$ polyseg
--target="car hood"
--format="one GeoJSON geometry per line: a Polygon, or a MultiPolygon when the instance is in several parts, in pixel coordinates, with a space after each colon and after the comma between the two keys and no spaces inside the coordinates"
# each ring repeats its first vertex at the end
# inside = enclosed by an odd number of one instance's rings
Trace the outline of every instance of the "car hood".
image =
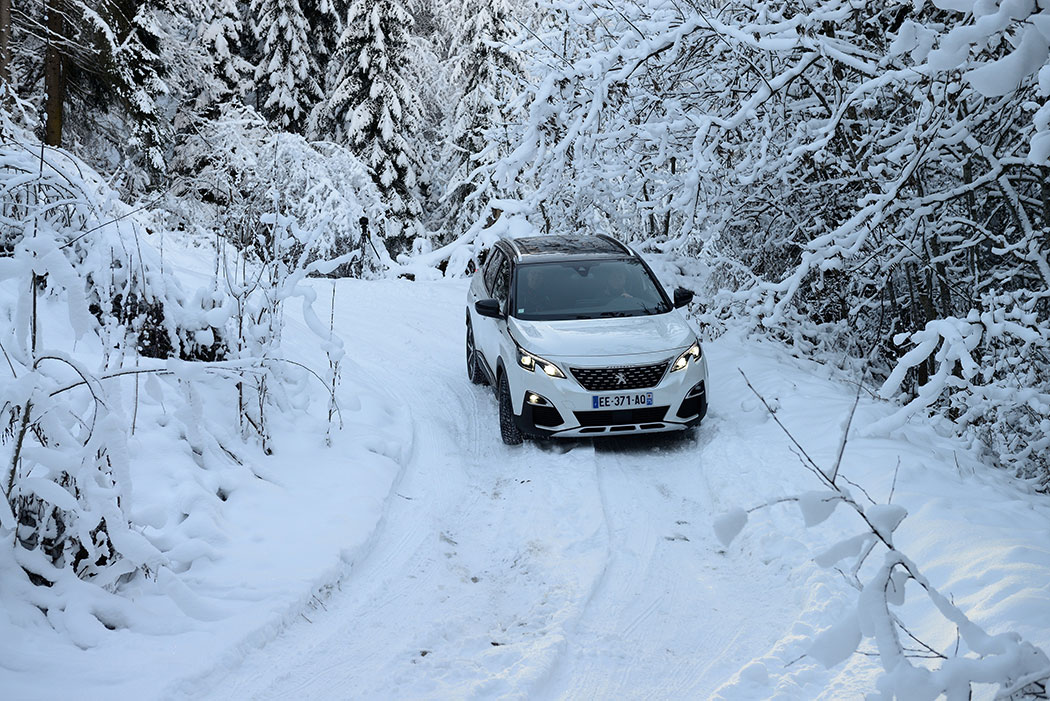
{"type": "Polygon", "coordinates": [[[510,318],[511,333],[525,350],[546,358],[617,356],[674,351],[690,345],[696,338],[696,334],[676,309],[666,314],[586,320],[528,321],[510,318]]]}

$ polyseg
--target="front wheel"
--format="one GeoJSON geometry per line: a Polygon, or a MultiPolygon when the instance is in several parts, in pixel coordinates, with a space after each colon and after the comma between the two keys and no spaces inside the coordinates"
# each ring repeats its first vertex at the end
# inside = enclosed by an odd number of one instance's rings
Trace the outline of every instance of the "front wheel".
{"type": "Polygon", "coordinates": [[[504,373],[500,378],[498,397],[501,438],[506,445],[520,445],[523,441],[523,435],[515,423],[513,409],[507,377],[504,373]]]}

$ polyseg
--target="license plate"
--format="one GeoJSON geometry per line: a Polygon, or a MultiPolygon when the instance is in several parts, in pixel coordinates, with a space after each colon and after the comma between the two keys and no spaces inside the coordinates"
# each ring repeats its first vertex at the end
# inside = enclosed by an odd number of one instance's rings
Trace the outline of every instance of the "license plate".
{"type": "Polygon", "coordinates": [[[640,406],[651,406],[653,403],[653,395],[651,391],[644,393],[634,393],[610,395],[596,395],[592,396],[592,406],[594,409],[605,408],[624,408],[640,406]]]}

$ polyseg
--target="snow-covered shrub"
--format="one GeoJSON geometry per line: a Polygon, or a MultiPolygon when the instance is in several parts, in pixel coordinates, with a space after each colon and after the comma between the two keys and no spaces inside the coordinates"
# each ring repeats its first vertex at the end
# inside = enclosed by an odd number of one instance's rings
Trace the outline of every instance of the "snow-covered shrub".
{"type": "MultiPolygon", "coordinates": [[[[63,152],[32,145],[29,141],[10,140],[0,145],[0,181],[6,238],[12,242],[12,254],[0,260],[0,314],[5,320],[0,338],[6,367],[0,386],[0,404],[3,408],[3,443],[7,449],[0,526],[16,531],[17,560],[35,583],[55,584],[65,569],[109,587],[130,573],[151,568],[160,561],[160,553],[130,527],[126,513],[129,491],[125,423],[120,404],[100,378],[123,363],[143,340],[142,313],[121,309],[130,297],[178,302],[151,260],[142,259],[138,228],[120,220],[121,212],[101,178],[63,152]],[[95,367],[69,354],[61,342],[70,337],[99,361],[95,367]],[[67,308],[63,323],[43,311],[57,301],[67,308]]],[[[179,331],[165,303],[153,307],[154,338],[166,334],[167,344],[178,343],[179,331]]]]}
{"type": "Polygon", "coordinates": [[[259,263],[267,260],[273,251],[273,241],[268,239],[269,227],[261,221],[265,214],[279,211],[296,222],[297,231],[310,231],[310,242],[302,241],[287,252],[297,258],[305,246],[309,261],[332,258],[357,251],[354,261],[330,272],[335,275],[360,275],[382,269],[389,260],[382,243],[386,228],[386,210],[369,175],[358,159],[347,148],[326,142],[310,142],[301,136],[274,131],[252,108],[229,104],[217,118],[189,135],[178,149],[174,167],[185,174],[187,192],[165,205],[171,214],[165,223],[188,229],[210,239],[227,241],[259,263]]]}
{"type": "Polygon", "coordinates": [[[840,505],[855,514],[857,531],[813,557],[819,566],[837,569],[857,592],[854,606],[841,621],[816,635],[806,654],[830,669],[854,655],[863,639],[873,640],[883,672],[876,681],[877,693],[868,697],[875,699],[970,699],[991,685],[997,698],[1045,698],[1050,677],[1050,656],[1012,631],[991,635],[975,623],[923,574],[921,566],[906,555],[894,542],[894,534],[908,514],[906,509],[890,502],[876,504],[862,488],[866,501],[855,499],[839,471],[852,417],[847,421],[836,463],[826,469],[818,465],[777,418],[775,409],[747,382],[795,446],[795,453],[809,472],[819,481],[821,489],[776,499],[746,510],[736,507],[715,519],[714,533],[727,548],[746,525],[751,512],[791,502],[799,508],[805,527],[813,527],[825,522],[840,505]],[[902,607],[923,596],[932,612],[959,634],[954,650],[939,650],[920,639],[903,616],[902,607]]]}
{"type": "Polygon", "coordinates": [[[472,275],[483,262],[488,249],[501,237],[535,236],[542,233],[530,220],[530,204],[517,200],[492,199],[482,208],[480,217],[457,238],[437,248],[418,244],[412,255],[399,257],[396,265],[389,270],[393,274],[411,276],[415,279],[427,279],[441,276],[460,277],[472,275]]]}
{"type": "Polygon", "coordinates": [[[343,345],[312,313],[313,291],[302,280],[354,260],[356,251],[326,263],[316,259],[318,231],[304,231],[274,203],[258,217],[273,254],[262,264],[251,261],[230,246],[216,254],[216,274],[194,293],[188,293],[154,246],[163,236],[142,226],[145,214],[122,203],[104,179],[66,151],[43,147],[5,120],[4,140],[0,144],[0,226],[11,254],[0,258],[0,465],[0,540],[0,587],[31,608],[21,615],[42,615],[85,648],[109,629],[141,623],[119,592],[129,581],[153,581],[198,615],[202,609],[181,593],[174,575],[210,552],[202,524],[240,481],[256,478],[241,456],[256,449],[269,452],[271,412],[289,414],[302,410],[310,396],[304,385],[314,381],[329,399],[330,414],[338,418],[334,397],[343,345]],[[161,511],[136,515],[131,475],[136,471],[129,439],[146,407],[158,440],[176,447],[164,462],[188,461],[193,468],[178,480],[179,495],[161,511]],[[305,318],[331,359],[328,378],[283,358],[281,351],[284,303],[290,299],[301,299],[305,318]]]}
{"type": "Polygon", "coordinates": [[[929,322],[924,329],[910,334],[902,333],[895,340],[896,344],[912,343],[879,391],[887,399],[896,395],[909,370],[932,357],[937,364],[926,383],[918,387],[915,397],[892,415],[868,428],[869,432],[888,431],[900,426],[912,416],[941,403],[947,415],[959,428],[972,430],[1001,463],[1013,467],[1020,476],[1033,479],[1043,490],[1050,489],[1050,330],[1040,322],[1032,301],[1021,295],[988,297],[980,301],[983,311],[971,310],[965,319],[950,317],[929,322]]]}

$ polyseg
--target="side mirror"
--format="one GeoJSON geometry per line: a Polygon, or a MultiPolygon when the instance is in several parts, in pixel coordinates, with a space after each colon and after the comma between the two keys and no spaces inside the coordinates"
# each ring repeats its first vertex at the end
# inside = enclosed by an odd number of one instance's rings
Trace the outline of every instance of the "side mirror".
{"type": "Polygon", "coordinates": [[[689,304],[694,299],[694,293],[687,289],[679,287],[675,289],[674,293],[673,302],[675,308],[680,308],[689,304]]]}
{"type": "Polygon", "coordinates": [[[500,319],[502,315],[499,302],[495,299],[488,299],[480,300],[475,303],[475,311],[481,316],[500,319]]]}

